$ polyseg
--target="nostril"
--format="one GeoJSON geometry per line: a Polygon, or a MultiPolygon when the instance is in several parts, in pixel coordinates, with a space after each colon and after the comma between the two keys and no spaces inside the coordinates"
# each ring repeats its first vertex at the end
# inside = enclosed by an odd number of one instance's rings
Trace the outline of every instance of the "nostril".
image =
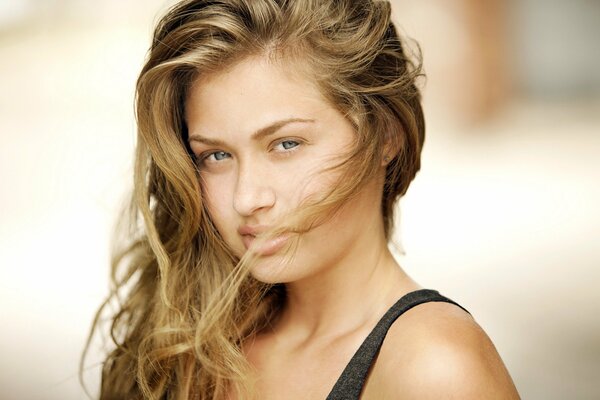
{"type": "Polygon", "coordinates": [[[249,172],[245,172],[244,175],[239,177],[235,190],[233,198],[233,207],[241,216],[248,217],[261,210],[267,209],[273,206],[275,202],[275,194],[273,188],[266,186],[262,186],[265,180],[258,176],[248,176],[249,172]]]}

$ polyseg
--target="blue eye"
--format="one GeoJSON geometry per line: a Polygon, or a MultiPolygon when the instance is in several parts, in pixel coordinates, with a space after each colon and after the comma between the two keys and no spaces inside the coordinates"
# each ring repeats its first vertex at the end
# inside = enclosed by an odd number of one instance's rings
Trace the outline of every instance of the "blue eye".
{"type": "Polygon", "coordinates": [[[212,152],[201,154],[195,157],[197,161],[198,164],[200,165],[207,162],[210,163],[214,163],[226,159],[230,154],[226,152],[222,151],[215,151],[217,152],[212,152]],[[212,160],[211,157],[215,157],[212,160]]]}
{"type": "Polygon", "coordinates": [[[287,150],[297,147],[300,143],[296,141],[290,140],[286,140],[279,143],[280,144],[281,144],[284,149],[287,150]]]}
{"type": "Polygon", "coordinates": [[[221,160],[225,158],[224,156],[229,153],[227,153],[223,151],[217,151],[219,152],[215,152],[208,155],[214,155],[216,160],[221,160]]]}

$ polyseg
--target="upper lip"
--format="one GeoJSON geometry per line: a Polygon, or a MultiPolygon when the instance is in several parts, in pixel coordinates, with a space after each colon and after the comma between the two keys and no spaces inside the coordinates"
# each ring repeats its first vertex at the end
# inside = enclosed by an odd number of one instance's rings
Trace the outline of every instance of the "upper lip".
{"type": "Polygon", "coordinates": [[[243,225],[245,226],[240,226],[238,229],[238,233],[243,236],[244,235],[249,235],[256,236],[261,233],[265,231],[270,227],[266,225],[243,225]]]}

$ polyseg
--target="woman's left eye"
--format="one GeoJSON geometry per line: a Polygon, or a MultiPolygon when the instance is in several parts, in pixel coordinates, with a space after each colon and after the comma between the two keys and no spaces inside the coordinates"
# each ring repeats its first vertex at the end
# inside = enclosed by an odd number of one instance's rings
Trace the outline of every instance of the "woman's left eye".
{"type": "Polygon", "coordinates": [[[275,146],[280,146],[280,144],[284,151],[296,148],[297,147],[300,145],[300,142],[293,140],[284,140],[280,142],[275,146]]]}

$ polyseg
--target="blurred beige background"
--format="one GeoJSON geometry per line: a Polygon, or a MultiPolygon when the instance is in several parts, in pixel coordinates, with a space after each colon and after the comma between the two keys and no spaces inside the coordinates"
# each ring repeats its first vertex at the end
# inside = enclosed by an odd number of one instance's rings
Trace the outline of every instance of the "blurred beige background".
{"type": "MultiPolygon", "coordinates": [[[[495,343],[524,399],[600,399],[600,272],[600,184],[600,1],[555,1],[396,0],[393,10],[401,31],[421,43],[428,78],[424,92],[428,129],[422,170],[401,204],[400,231],[405,254],[398,257],[407,271],[423,285],[439,290],[468,308],[495,343]]],[[[169,2],[154,0],[76,0],[0,0],[0,394],[0,399],[84,399],[77,377],[78,359],[95,309],[107,293],[109,238],[119,205],[130,184],[130,166],[135,137],[133,113],[133,86],[149,43],[153,22],[169,2]]],[[[93,393],[98,387],[99,341],[88,361],[85,379],[93,393]]]]}

